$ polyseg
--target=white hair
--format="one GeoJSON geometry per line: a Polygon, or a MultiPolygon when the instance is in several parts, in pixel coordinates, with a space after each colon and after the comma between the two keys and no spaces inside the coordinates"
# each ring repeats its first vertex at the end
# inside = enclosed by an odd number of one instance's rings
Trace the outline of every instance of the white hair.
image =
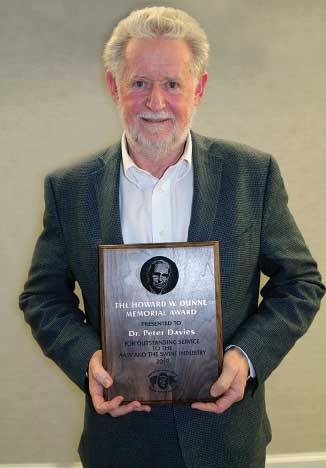
{"type": "Polygon", "coordinates": [[[124,65],[124,54],[127,43],[130,38],[149,38],[153,39],[158,36],[162,36],[169,39],[184,39],[192,51],[193,61],[193,72],[197,79],[206,69],[208,58],[209,46],[206,34],[200,26],[198,22],[185,12],[179,9],[163,7],[150,7],[133,11],[125,18],[119,22],[105,46],[103,54],[103,60],[105,68],[111,72],[115,78],[120,76],[124,65]]]}

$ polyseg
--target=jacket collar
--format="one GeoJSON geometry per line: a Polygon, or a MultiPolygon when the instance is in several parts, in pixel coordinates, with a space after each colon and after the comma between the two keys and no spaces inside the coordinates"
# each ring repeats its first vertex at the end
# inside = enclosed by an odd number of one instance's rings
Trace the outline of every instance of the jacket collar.
{"type": "Polygon", "coordinates": [[[212,140],[192,132],[193,148],[194,186],[192,209],[190,224],[188,234],[188,242],[212,240],[214,222],[217,212],[219,195],[220,191],[223,160],[212,140]]]}
{"type": "Polygon", "coordinates": [[[106,245],[117,244],[122,244],[123,242],[120,217],[119,198],[119,181],[120,173],[121,151],[121,145],[119,143],[110,147],[101,157],[103,166],[101,170],[93,174],[98,206],[98,210],[100,222],[102,244],[106,245]]]}

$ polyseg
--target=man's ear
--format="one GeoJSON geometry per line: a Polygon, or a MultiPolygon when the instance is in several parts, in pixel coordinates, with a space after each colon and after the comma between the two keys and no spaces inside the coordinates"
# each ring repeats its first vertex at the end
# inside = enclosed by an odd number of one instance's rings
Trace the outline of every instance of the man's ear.
{"type": "Polygon", "coordinates": [[[114,102],[117,103],[119,99],[117,83],[116,84],[116,80],[110,71],[107,70],[105,76],[106,80],[109,90],[114,102]]]}
{"type": "Polygon", "coordinates": [[[203,98],[206,85],[208,78],[208,73],[206,72],[204,72],[199,78],[197,83],[195,93],[194,104],[197,105],[201,102],[202,98],[203,98]]]}

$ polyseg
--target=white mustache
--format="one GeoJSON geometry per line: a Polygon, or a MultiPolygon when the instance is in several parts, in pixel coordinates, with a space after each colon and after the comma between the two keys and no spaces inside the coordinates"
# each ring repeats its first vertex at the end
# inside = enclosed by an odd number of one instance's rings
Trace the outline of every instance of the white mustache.
{"type": "Polygon", "coordinates": [[[174,116],[172,113],[166,112],[156,112],[146,111],[148,112],[144,112],[137,114],[138,118],[141,118],[153,120],[161,120],[170,119],[174,120],[174,116]]]}

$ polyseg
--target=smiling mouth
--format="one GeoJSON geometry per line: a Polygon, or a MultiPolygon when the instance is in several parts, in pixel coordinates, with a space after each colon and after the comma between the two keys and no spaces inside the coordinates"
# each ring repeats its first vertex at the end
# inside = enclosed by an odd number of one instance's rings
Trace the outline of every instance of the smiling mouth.
{"type": "Polygon", "coordinates": [[[141,119],[148,123],[152,123],[155,124],[168,122],[171,119],[153,119],[141,117],[143,118],[141,119]]]}

